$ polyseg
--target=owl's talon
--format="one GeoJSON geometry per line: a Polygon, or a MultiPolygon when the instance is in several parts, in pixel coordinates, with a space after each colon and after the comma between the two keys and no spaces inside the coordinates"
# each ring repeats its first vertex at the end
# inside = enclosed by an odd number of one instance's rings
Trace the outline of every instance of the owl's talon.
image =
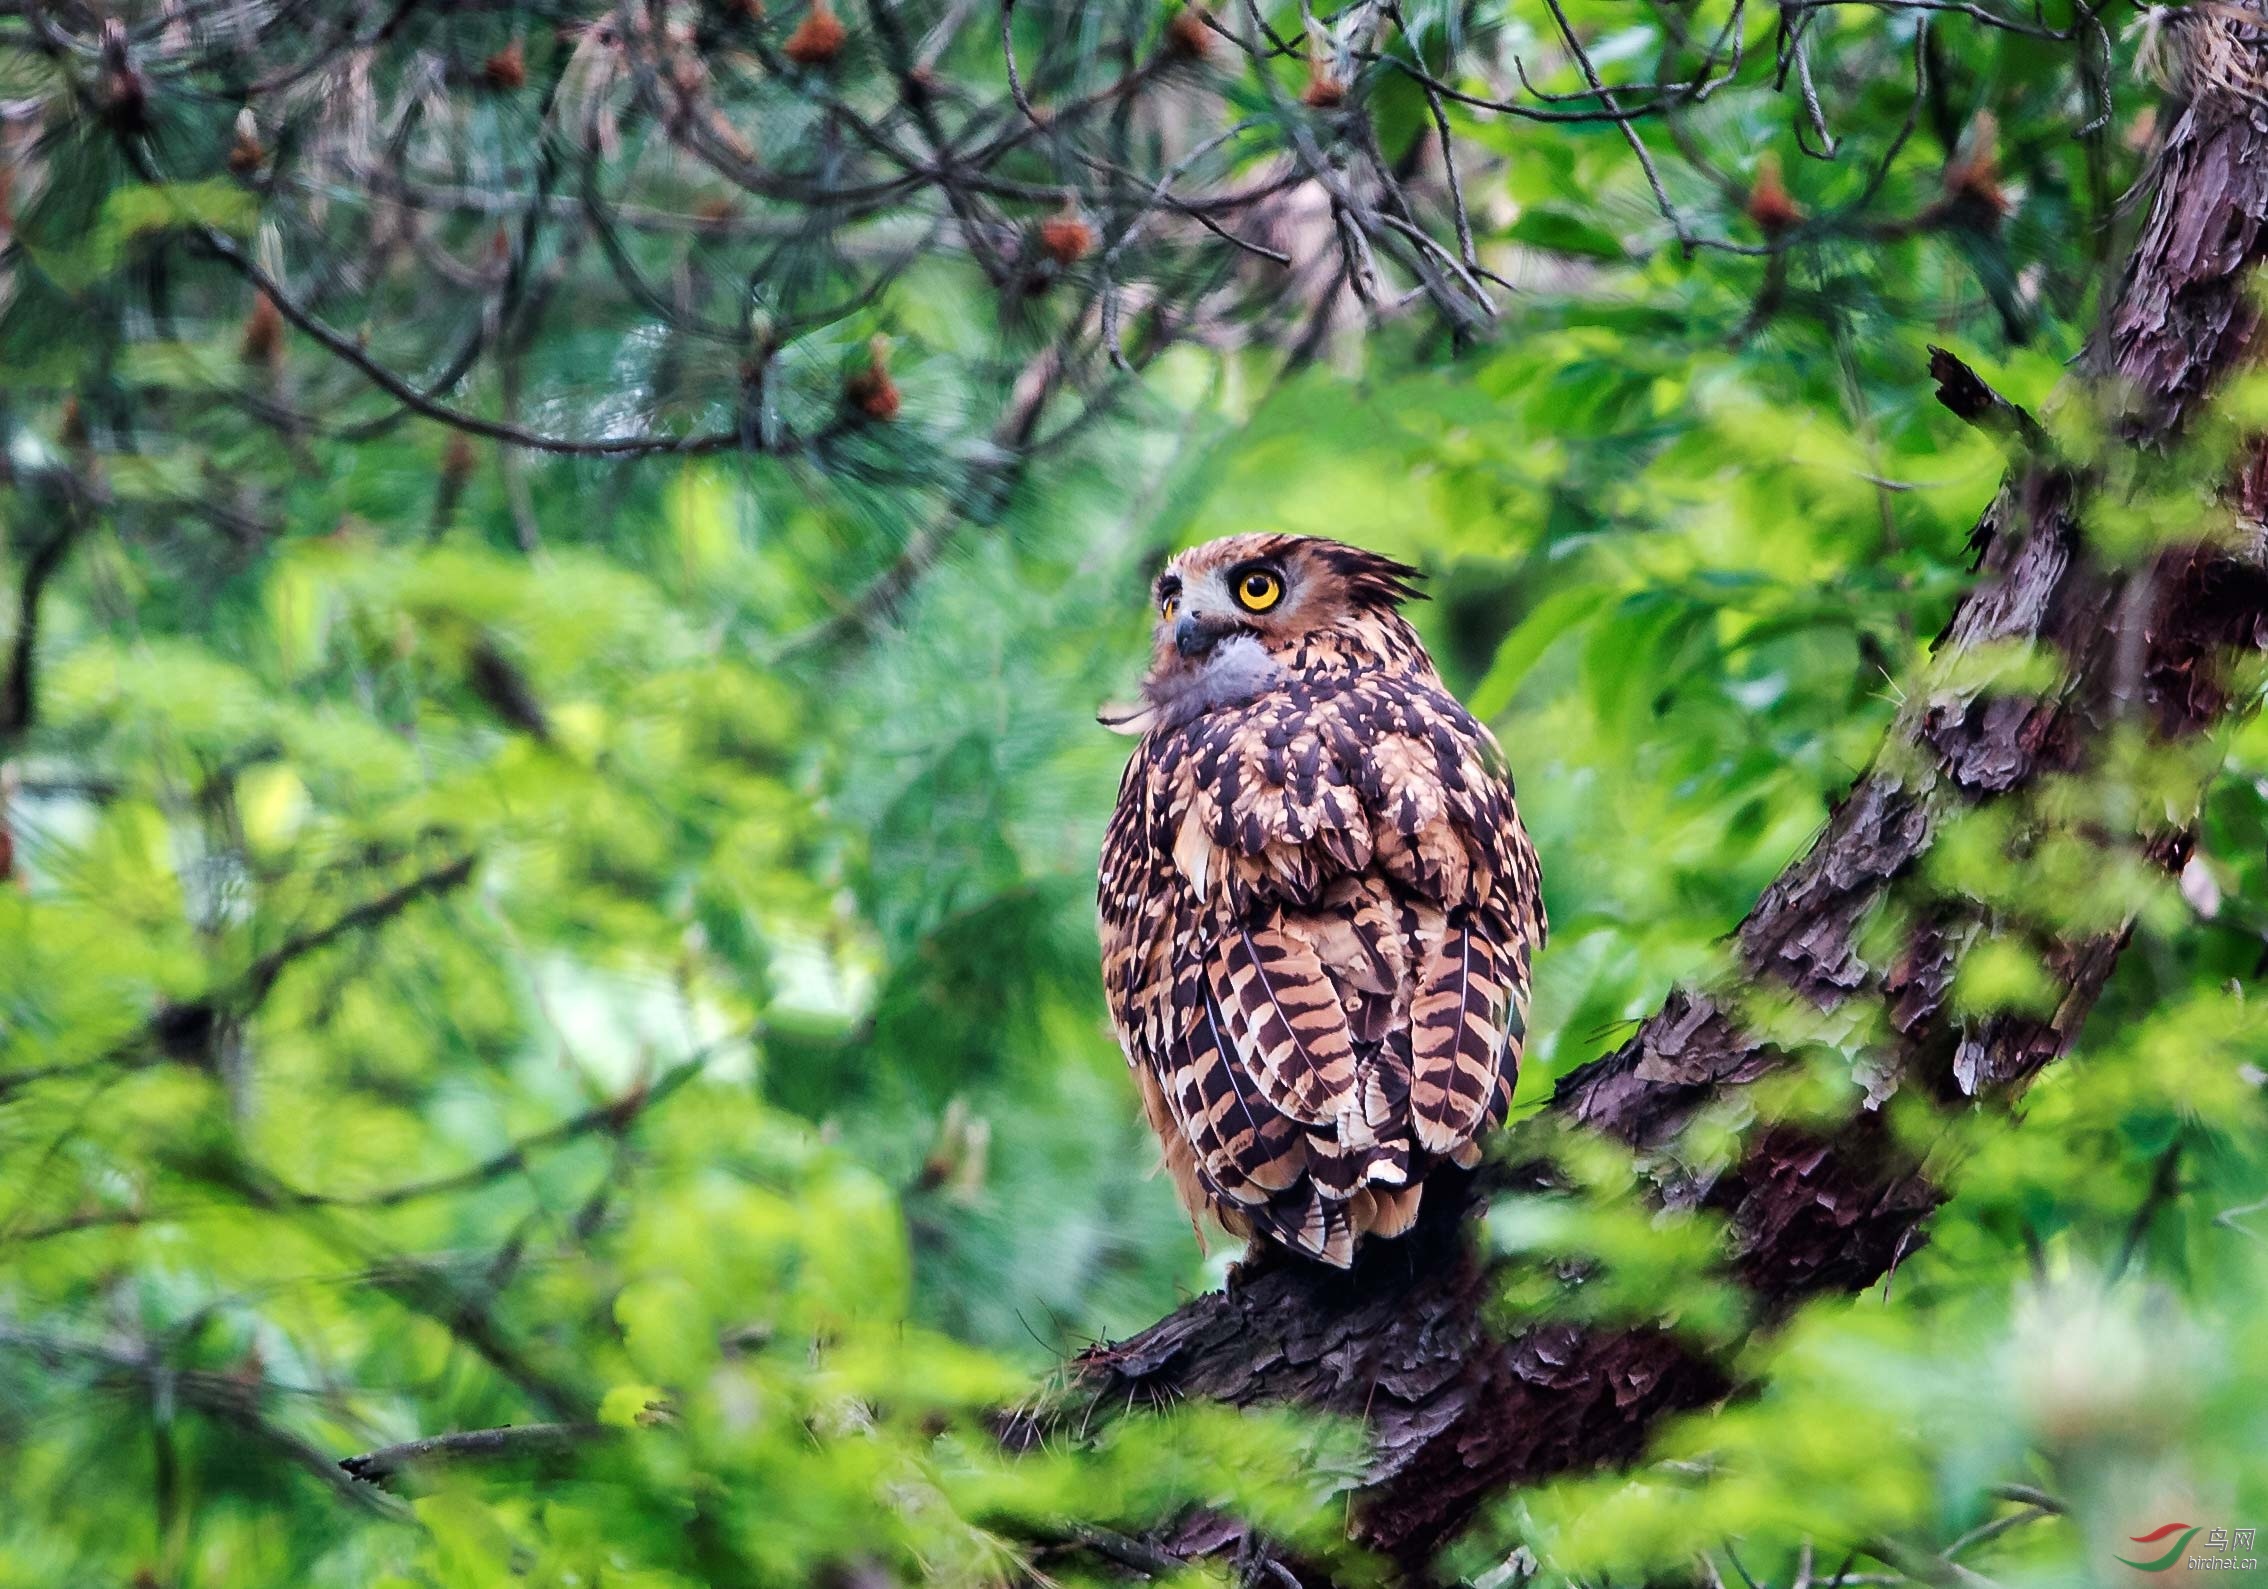
{"type": "Polygon", "coordinates": [[[1224,1293],[1233,1301],[1241,1287],[1259,1278],[1282,1263],[1287,1256],[1285,1249],[1255,1234],[1249,1241],[1243,1254],[1229,1265],[1224,1278],[1224,1293]]]}

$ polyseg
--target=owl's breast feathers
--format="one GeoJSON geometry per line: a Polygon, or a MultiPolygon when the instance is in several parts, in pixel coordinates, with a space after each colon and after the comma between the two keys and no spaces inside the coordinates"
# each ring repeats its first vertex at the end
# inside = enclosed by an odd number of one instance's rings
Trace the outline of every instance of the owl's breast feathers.
{"type": "Polygon", "coordinates": [[[1102,854],[1100,901],[1108,1002],[1178,1188],[1193,1217],[1209,1211],[1235,1234],[1256,1232],[1332,1264],[1348,1264],[1360,1235],[1398,1235],[1415,1218],[1425,1173],[1438,1162],[1474,1163],[1479,1136],[1506,1116],[1525,1030],[1531,953],[1545,933],[1538,872],[1494,738],[1422,667],[1297,675],[1259,700],[1145,736],[1129,764],[1102,854]]]}

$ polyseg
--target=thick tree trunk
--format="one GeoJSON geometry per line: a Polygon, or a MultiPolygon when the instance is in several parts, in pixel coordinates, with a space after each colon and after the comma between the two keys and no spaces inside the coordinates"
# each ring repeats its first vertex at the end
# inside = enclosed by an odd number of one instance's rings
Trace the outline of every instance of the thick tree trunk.
{"type": "MultiPolygon", "coordinates": [[[[1940,637],[1937,668],[1812,847],[1768,889],[1738,929],[1738,977],[1711,993],[1679,992],[1619,1050],[1565,1077],[1550,1107],[1562,1120],[1629,1143],[1657,1165],[1660,1197],[1728,1216],[1733,1266],[1767,1317],[1807,1296],[1868,1286],[1915,1244],[1940,1196],[1870,1108],[1836,1128],[1762,1127],[1735,1168],[1711,1179],[1680,1167],[1674,1146],[1696,1110],[1788,1062],[1738,1014],[1750,993],[1809,1007],[1887,1034],[1861,1062],[1869,1091],[1918,1087],[1952,1107],[1994,1107],[2067,1049],[2117,961],[2126,932],[2076,939],[2030,930],[2062,989],[2053,1014],[1962,1020],[1947,997],[1963,948],[1987,928],[1981,906],[1928,892],[1916,868],[1949,817],[1964,808],[2023,802],[2043,779],[2095,766],[2114,726],[2132,725],[2174,752],[2197,741],[2231,706],[2220,682],[2224,654],[2268,645],[2261,520],[2268,511],[2268,448],[2247,444],[2225,495],[2241,522],[2237,538],[2166,551],[2140,568],[2109,569],[2089,554],[2079,520],[2099,480],[2048,457],[2040,431],[1942,354],[1934,367],[1948,407],[2007,433],[2016,452],[2009,480],[1976,529],[1981,576],[1940,637]],[[2007,693],[1955,683],[1957,660],[2010,641],[2053,649],[2065,680],[2044,695],[2007,693]],[[1859,934],[1896,911],[1897,955],[1869,961],[1859,934]]],[[[1234,1404],[1293,1402],[1366,1419],[1376,1461],[1356,1520],[1357,1537],[1416,1567],[1494,1492],[1555,1473],[1632,1460],[1662,1415],[1708,1403],[1725,1389],[1719,1370],[1664,1333],[1550,1325],[1499,1338],[1483,1320],[1499,1277],[1454,1216],[1520,1178],[1497,1169],[1465,1199],[1428,1199],[1434,1218],[1402,1242],[1373,1245],[1348,1275],[1289,1262],[1193,1303],[1129,1340],[1088,1353],[1077,1365],[1072,1400],[1098,1410],[1202,1396],[1234,1404]]],[[[2088,363],[2102,387],[2126,392],[2119,425],[2135,459],[2149,460],[2183,437],[2258,330],[2245,279],[2268,245],[2268,100],[2193,80],[2154,168],[2154,198],[2088,363]]],[[[2268,82],[2268,35],[2223,17],[2190,23],[2237,47],[2190,57],[2238,60],[2268,82]]],[[[2187,858],[2191,836],[2178,824],[2125,840],[2173,870],[2187,858]]]]}

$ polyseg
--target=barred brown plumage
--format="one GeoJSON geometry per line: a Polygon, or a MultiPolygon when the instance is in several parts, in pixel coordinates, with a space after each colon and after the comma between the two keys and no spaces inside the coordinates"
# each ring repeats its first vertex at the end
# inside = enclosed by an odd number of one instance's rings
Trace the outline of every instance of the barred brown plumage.
{"type": "Polygon", "coordinates": [[[1427,1172],[1442,1162],[1473,1163],[1481,1135],[1505,1119],[1526,1027],[1531,956],[1546,932],[1538,869],[1495,738],[1448,693],[1399,605],[1415,596],[1415,570],[1378,554],[1320,538],[1256,534],[1222,539],[1178,555],[1157,580],[1160,619],[1141,703],[1104,720],[1139,737],[1104,841],[1099,893],[1107,1000],[1169,1170],[1191,1215],[1344,1267],[1361,1237],[1398,1235],[1416,1219],[1427,1172]]]}

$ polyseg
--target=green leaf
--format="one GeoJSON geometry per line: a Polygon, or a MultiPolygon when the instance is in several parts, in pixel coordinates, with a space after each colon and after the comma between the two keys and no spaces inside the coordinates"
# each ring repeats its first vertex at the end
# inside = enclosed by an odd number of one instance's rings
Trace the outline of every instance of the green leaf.
{"type": "Polygon", "coordinates": [[[1613,593],[1597,585],[1576,585],[1547,597],[1501,641],[1488,671],[1475,687],[1469,705],[1475,716],[1487,722],[1508,708],[1522,681],[1555,641],[1590,618],[1613,600],[1613,593]]]}
{"type": "Polygon", "coordinates": [[[1551,205],[1540,205],[1527,207],[1505,232],[1510,239],[1542,250],[1610,262],[1626,260],[1629,253],[1620,239],[1597,224],[1569,210],[1551,205]]]}
{"type": "Polygon", "coordinates": [[[668,1407],[670,1399],[666,1392],[655,1386],[643,1384],[623,1384],[610,1388],[602,1399],[598,1413],[599,1423],[621,1428],[639,1428],[650,1422],[654,1414],[668,1407]]]}
{"type": "Polygon", "coordinates": [[[161,232],[193,227],[207,227],[241,237],[250,235],[258,221],[257,196],[234,182],[218,179],[157,184],[126,184],[114,189],[105,199],[99,223],[100,233],[111,247],[161,232]]]}

